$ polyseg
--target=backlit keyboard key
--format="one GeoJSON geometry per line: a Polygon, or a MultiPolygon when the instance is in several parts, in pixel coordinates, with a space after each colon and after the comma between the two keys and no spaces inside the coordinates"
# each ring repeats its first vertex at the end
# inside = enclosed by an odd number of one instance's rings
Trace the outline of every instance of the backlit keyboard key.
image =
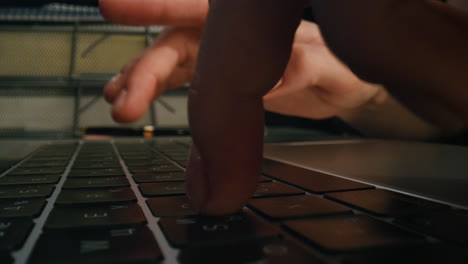
{"type": "Polygon", "coordinates": [[[63,205],[85,204],[102,203],[112,203],[133,201],[137,199],[136,198],[133,192],[130,188],[126,187],[122,187],[118,188],[101,188],[79,189],[67,189],[62,191],[57,199],[56,204],[63,205]]]}
{"type": "Polygon", "coordinates": [[[18,176],[12,175],[8,175],[0,178],[0,185],[11,185],[32,184],[48,184],[57,183],[59,180],[61,176],[60,174],[46,174],[42,175],[24,175],[18,176]]]}
{"type": "Polygon", "coordinates": [[[43,209],[46,203],[45,199],[41,198],[36,198],[32,199],[16,199],[0,200],[0,218],[23,217],[35,217],[39,215],[43,209]]]}
{"type": "Polygon", "coordinates": [[[260,182],[257,187],[256,191],[253,196],[253,197],[257,198],[262,197],[282,196],[293,195],[297,195],[306,194],[302,191],[278,182],[260,182]]]}
{"type": "Polygon", "coordinates": [[[130,185],[128,180],[124,177],[109,176],[107,177],[99,177],[77,178],[70,178],[65,181],[63,188],[68,189],[88,188],[111,187],[125,187],[130,185]]]}
{"type": "Polygon", "coordinates": [[[181,264],[194,264],[205,263],[209,264],[222,263],[234,264],[241,263],[258,263],[281,264],[287,263],[296,264],[326,264],[324,262],[292,241],[272,239],[272,240],[244,243],[233,245],[206,247],[189,247],[181,249],[178,259],[181,264]]]}
{"type": "Polygon", "coordinates": [[[45,197],[49,197],[52,192],[55,186],[51,184],[42,184],[40,185],[18,185],[0,186],[0,199],[9,198],[24,198],[45,197]]]}
{"type": "Polygon", "coordinates": [[[468,212],[452,210],[450,211],[428,212],[424,214],[407,216],[397,217],[396,222],[401,225],[435,237],[447,241],[467,246],[468,244],[468,212]]]}
{"type": "Polygon", "coordinates": [[[253,199],[249,201],[248,205],[253,209],[271,218],[277,219],[312,216],[320,216],[341,213],[351,213],[350,209],[338,204],[317,196],[309,195],[301,195],[297,196],[278,197],[259,199],[253,199]]]}
{"type": "Polygon", "coordinates": [[[166,182],[162,183],[148,183],[140,184],[140,189],[143,195],[146,196],[163,196],[184,195],[186,192],[185,187],[185,183],[183,182],[166,182]]]}
{"type": "Polygon", "coordinates": [[[24,168],[34,168],[41,167],[39,168],[48,167],[66,167],[66,166],[68,163],[68,159],[60,161],[45,161],[39,162],[41,161],[35,161],[32,159],[21,164],[21,167],[24,168]]]}
{"type": "Polygon", "coordinates": [[[48,231],[41,235],[33,252],[30,262],[32,264],[46,263],[49,264],[80,264],[85,263],[89,264],[116,263],[156,263],[163,258],[162,254],[150,230],[146,227],[139,227],[137,228],[127,228],[104,230],[94,230],[88,231],[84,230],[76,231],[48,231]]]}
{"type": "Polygon", "coordinates": [[[46,222],[45,228],[50,229],[62,229],[85,228],[112,228],[124,226],[130,226],[142,224],[146,222],[146,220],[140,207],[134,203],[129,204],[109,205],[102,205],[79,207],[57,207],[53,209],[46,222]]]}
{"type": "Polygon", "coordinates": [[[197,216],[199,217],[164,217],[159,220],[159,224],[170,243],[176,247],[190,246],[213,245],[230,244],[277,236],[280,231],[273,225],[262,220],[255,216],[245,213],[234,214],[234,215],[219,217],[197,216]]]}
{"type": "Polygon", "coordinates": [[[165,165],[155,165],[148,167],[133,167],[129,168],[129,171],[132,173],[140,173],[159,172],[179,171],[181,171],[181,169],[179,167],[172,164],[169,164],[165,165]]]}
{"type": "Polygon", "coordinates": [[[188,198],[184,196],[176,196],[172,197],[167,197],[151,198],[146,201],[151,210],[154,216],[158,217],[177,216],[183,216],[196,215],[196,213],[191,207],[188,198]]]}
{"type": "Polygon", "coordinates": [[[125,175],[125,174],[121,168],[109,168],[105,169],[88,169],[90,170],[84,169],[75,169],[70,171],[69,176],[70,177],[99,177],[116,176],[120,176],[125,175]]]}
{"type": "Polygon", "coordinates": [[[383,247],[397,247],[405,245],[415,245],[423,242],[422,237],[417,236],[384,222],[378,221],[364,215],[345,215],[341,216],[334,216],[300,220],[285,221],[285,227],[293,233],[324,250],[334,252],[345,252],[383,247]]]}
{"type": "Polygon", "coordinates": [[[19,248],[23,244],[30,232],[33,226],[33,222],[32,219],[26,218],[20,219],[0,219],[0,251],[5,250],[10,250],[19,248]]]}
{"type": "Polygon", "coordinates": [[[121,166],[119,162],[115,161],[116,162],[76,162],[74,163],[72,168],[75,169],[97,169],[116,168],[121,168],[121,166]]]}
{"type": "Polygon", "coordinates": [[[263,170],[264,174],[271,177],[299,187],[313,193],[321,193],[360,189],[368,189],[373,188],[372,186],[322,173],[305,169],[298,167],[265,159],[263,165],[263,170]]]}
{"type": "Polygon", "coordinates": [[[172,164],[170,161],[161,159],[147,159],[149,160],[144,159],[142,160],[137,160],[127,161],[125,162],[127,166],[127,167],[132,168],[147,167],[163,165],[168,165],[172,164]]]}
{"type": "Polygon", "coordinates": [[[81,155],[83,156],[79,156],[77,157],[75,162],[78,163],[96,163],[100,162],[107,163],[114,163],[118,162],[118,158],[115,156],[106,156],[94,157],[90,157],[86,154],[81,155]]]}
{"type": "Polygon", "coordinates": [[[163,162],[168,160],[164,158],[164,157],[158,154],[156,154],[152,152],[147,152],[149,153],[142,153],[126,154],[122,154],[123,159],[127,162],[132,162],[151,161],[159,161],[163,162]]]}
{"type": "Polygon", "coordinates": [[[185,172],[165,172],[161,173],[137,173],[133,175],[133,179],[134,178],[136,182],[141,183],[162,182],[180,181],[184,181],[185,179],[185,172]]]}
{"type": "Polygon", "coordinates": [[[62,174],[65,169],[66,168],[60,167],[55,167],[35,168],[23,168],[19,167],[8,173],[8,175],[31,175],[50,174],[62,174]]]}

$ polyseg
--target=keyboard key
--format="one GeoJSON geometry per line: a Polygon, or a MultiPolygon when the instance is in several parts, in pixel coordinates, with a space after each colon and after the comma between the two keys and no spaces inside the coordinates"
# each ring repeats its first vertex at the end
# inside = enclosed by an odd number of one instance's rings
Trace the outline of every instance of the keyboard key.
{"type": "Polygon", "coordinates": [[[83,151],[83,149],[77,157],[77,159],[84,160],[90,160],[88,161],[96,160],[107,159],[111,158],[112,159],[116,159],[117,157],[113,152],[111,149],[109,152],[105,152],[87,151],[83,151]]]}
{"type": "Polygon", "coordinates": [[[46,221],[45,228],[50,229],[61,229],[84,228],[112,228],[124,226],[131,226],[145,223],[146,221],[140,207],[134,203],[129,204],[115,205],[101,205],[81,207],[58,207],[54,208],[46,221]]]}
{"type": "Polygon", "coordinates": [[[75,169],[97,169],[116,168],[121,168],[121,167],[120,163],[116,161],[117,162],[76,162],[74,163],[72,168],[75,169]]]}
{"type": "Polygon", "coordinates": [[[51,184],[42,184],[40,185],[18,185],[4,186],[0,186],[0,199],[11,198],[23,198],[44,197],[49,197],[52,192],[55,186],[51,184]]]}
{"type": "Polygon", "coordinates": [[[156,165],[168,165],[173,164],[169,161],[164,159],[152,159],[154,160],[148,159],[144,159],[140,160],[136,160],[128,161],[125,162],[128,168],[137,167],[150,167],[156,165]]]}
{"type": "Polygon", "coordinates": [[[75,149],[75,147],[67,149],[51,148],[35,152],[33,157],[60,157],[71,156],[73,153],[75,149]]]}
{"type": "Polygon", "coordinates": [[[413,214],[419,214],[423,212],[431,211],[435,210],[448,209],[448,206],[435,203],[389,191],[381,189],[374,189],[372,190],[365,190],[345,192],[331,193],[326,195],[327,198],[347,204],[364,210],[372,214],[379,216],[391,216],[413,214]]]}
{"type": "Polygon", "coordinates": [[[134,160],[151,159],[155,160],[153,159],[165,160],[164,156],[155,152],[151,150],[145,150],[141,151],[132,151],[134,152],[121,151],[121,153],[120,153],[125,160],[134,160]]]}
{"type": "Polygon", "coordinates": [[[118,158],[115,156],[108,156],[94,157],[90,157],[86,155],[82,155],[84,156],[78,156],[75,161],[77,163],[81,163],[79,164],[86,163],[95,163],[100,162],[109,163],[113,163],[118,162],[118,158]]]}
{"type": "Polygon", "coordinates": [[[322,173],[305,169],[298,167],[265,159],[263,165],[263,171],[266,175],[293,185],[306,190],[310,192],[319,194],[329,192],[360,189],[368,189],[373,188],[372,186],[322,173]]]}
{"type": "Polygon", "coordinates": [[[89,145],[88,143],[84,144],[81,149],[81,153],[95,153],[111,155],[115,153],[114,152],[113,147],[109,144],[111,143],[107,142],[103,144],[93,144],[89,145]]]}
{"type": "Polygon", "coordinates": [[[137,199],[133,192],[129,187],[121,187],[119,188],[101,188],[79,189],[68,189],[62,190],[57,199],[56,204],[61,205],[88,204],[99,203],[112,203],[134,201],[137,199]]]}
{"type": "Polygon", "coordinates": [[[36,199],[18,199],[12,200],[14,199],[4,200],[0,201],[0,218],[25,217],[35,217],[39,215],[42,211],[46,203],[44,199],[38,198],[36,199]]]}
{"type": "Polygon", "coordinates": [[[347,252],[382,247],[387,247],[407,245],[422,243],[422,237],[417,236],[384,222],[378,221],[364,215],[343,215],[341,216],[334,216],[301,220],[291,220],[284,223],[285,227],[292,232],[324,250],[334,252],[347,252]]]}
{"type": "Polygon", "coordinates": [[[117,176],[121,176],[125,175],[125,174],[121,168],[109,168],[105,169],[89,169],[91,170],[83,169],[75,169],[70,171],[69,176],[70,177],[98,177],[117,176]]]}
{"type": "Polygon", "coordinates": [[[251,241],[257,239],[262,239],[275,236],[279,234],[279,230],[273,225],[262,220],[255,216],[243,212],[241,213],[228,216],[218,217],[201,216],[193,217],[164,217],[159,220],[159,224],[170,243],[175,247],[192,246],[210,245],[233,244],[245,241],[251,241]]]}
{"type": "Polygon", "coordinates": [[[129,168],[129,171],[132,173],[142,173],[147,172],[145,173],[152,172],[161,172],[178,171],[182,171],[179,167],[172,164],[169,164],[165,165],[154,165],[150,167],[135,167],[129,168]]]}
{"type": "Polygon", "coordinates": [[[142,154],[128,155],[122,155],[122,159],[124,160],[127,165],[130,164],[139,164],[144,163],[155,164],[164,163],[162,164],[167,164],[168,160],[164,157],[159,155],[148,154],[140,153],[142,154]]]}
{"type": "Polygon", "coordinates": [[[22,168],[20,167],[15,169],[8,173],[8,175],[31,175],[50,174],[61,174],[64,172],[65,168],[61,167],[55,167],[49,168],[51,167],[39,168],[22,168]]]}
{"type": "Polygon", "coordinates": [[[165,172],[163,173],[137,173],[133,175],[134,180],[138,183],[142,183],[161,182],[180,181],[184,181],[185,179],[185,172],[165,172]]]}
{"type": "Polygon", "coordinates": [[[109,168],[119,168],[121,167],[119,159],[116,157],[95,157],[93,158],[87,157],[79,158],[78,156],[73,165],[73,169],[79,170],[84,169],[84,170],[97,169],[101,169],[101,170],[109,168]],[[102,164],[101,166],[97,164],[102,164]]]}
{"type": "Polygon", "coordinates": [[[13,263],[13,259],[9,254],[8,252],[0,250],[0,263],[5,264],[9,264],[13,263]]]}
{"type": "MultiPolygon", "coordinates": [[[[41,167],[53,167],[48,164],[68,164],[70,159],[70,157],[32,157],[32,158],[27,161],[29,162],[38,164],[36,163],[38,163],[44,164],[44,166],[38,166],[41,167]]],[[[63,165],[58,165],[61,167],[63,167],[63,165]]],[[[28,168],[28,166],[24,167],[27,168],[28,168]]]]}
{"type": "Polygon", "coordinates": [[[389,249],[368,251],[361,254],[352,254],[344,258],[342,262],[344,264],[389,264],[402,263],[406,264],[421,263],[435,263],[465,264],[468,263],[468,251],[463,249],[441,244],[435,243],[422,246],[413,246],[401,248],[393,248],[389,249]]]}
{"type": "Polygon", "coordinates": [[[0,251],[5,250],[10,250],[17,249],[22,246],[22,245],[31,231],[34,225],[32,219],[6,219],[0,220],[0,251]]]}
{"type": "Polygon", "coordinates": [[[60,174],[46,174],[42,175],[26,175],[18,176],[8,175],[1,178],[0,179],[0,185],[11,185],[32,184],[48,184],[57,183],[59,180],[61,176],[60,174]]]}
{"type": "Polygon", "coordinates": [[[35,154],[34,152],[34,157],[60,157],[69,156],[73,154],[75,147],[67,149],[54,148],[50,148],[38,151],[35,154]]]}
{"type": "Polygon", "coordinates": [[[235,245],[207,247],[191,247],[183,248],[180,252],[178,259],[181,264],[196,264],[200,263],[209,264],[216,264],[221,263],[225,264],[254,263],[282,264],[286,263],[297,264],[326,264],[315,256],[295,243],[287,240],[278,240],[274,239],[268,241],[245,243],[235,245]]]}
{"type": "Polygon", "coordinates": [[[136,153],[138,154],[130,155],[122,155],[122,157],[125,161],[127,163],[146,161],[153,161],[158,162],[156,161],[164,162],[168,160],[162,156],[158,154],[146,153],[136,153]]]}
{"type": "Polygon", "coordinates": [[[40,161],[29,160],[21,164],[21,167],[24,168],[36,168],[41,167],[39,168],[50,167],[66,167],[66,166],[68,163],[68,159],[61,161],[38,162],[40,161]]]}
{"type": "Polygon", "coordinates": [[[105,187],[123,187],[130,186],[129,181],[124,177],[120,177],[111,176],[107,177],[92,177],[84,178],[86,177],[80,178],[70,178],[65,181],[63,188],[68,189],[88,188],[105,187]]]}
{"type": "Polygon", "coordinates": [[[184,196],[176,196],[172,197],[151,198],[146,201],[151,210],[154,216],[158,217],[179,216],[188,216],[197,214],[191,207],[188,198],[184,196]]]}
{"type": "Polygon", "coordinates": [[[262,197],[282,196],[291,195],[298,195],[305,194],[305,192],[286,185],[282,183],[276,182],[262,182],[258,184],[257,189],[253,196],[253,197],[257,198],[262,197]]]}
{"type": "Polygon", "coordinates": [[[41,235],[33,252],[30,262],[32,264],[80,264],[84,263],[91,264],[135,263],[155,263],[163,258],[162,254],[150,230],[146,227],[141,227],[137,228],[128,228],[104,230],[82,231],[48,231],[41,235]]]}
{"type": "Polygon", "coordinates": [[[71,149],[67,150],[63,149],[46,149],[48,150],[43,150],[35,152],[33,157],[61,157],[70,156],[73,152],[73,150],[71,149]]]}
{"type": "Polygon", "coordinates": [[[274,219],[279,219],[310,216],[320,216],[341,213],[351,213],[350,209],[336,203],[327,200],[317,196],[309,195],[302,195],[298,196],[279,197],[259,199],[251,199],[248,204],[251,208],[260,213],[274,219]]]}
{"type": "Polygon", "coordinates": [[[457,243],[463,245],[468,245],[468,213],[466,212],[451,210],[453,211],[444,211],[428,213],[417,215],[406,216],[397,218],[396,222],[401,225],[408,227],[421,232],[449,242],[457,243]]]}
{"type": "Polygon", "coordinates": [[[144,196],[163,196],[184,195],[185,193],[185,183],[183,182],[166,182],[162,183],[146,183],[140,184],[139,188],[144,196]]]}

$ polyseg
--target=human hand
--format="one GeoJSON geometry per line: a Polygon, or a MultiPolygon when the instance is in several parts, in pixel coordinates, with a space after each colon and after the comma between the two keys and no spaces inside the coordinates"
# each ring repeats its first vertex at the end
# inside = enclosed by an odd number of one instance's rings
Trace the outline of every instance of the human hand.
{"type": "MultiPolygon", "coordinates": [[[[267,110],[283,114],[318,119],[335,116],[341,112],[362,106],[376,94],[378,87],[359,79],[341,62],[329,51],[322,38],[319,29],[314,23],[303,21],[297,30],[290,60],[282,79],[274,89],[264,96],[264,105],[267,110]]],[[[113,104],[113,115],[116,120],[123,122],[136,120],[146,112],[150,103],[168,89],[176,88],[192,79],[201,37],[201,28],[175,27],[167,27],[161,34],[152,46],[126,66],[123,70],[106,85],[104,92],[106,100],[113,104]],[[134,97],[127,96],[130,91],[134,97]],[[123,93],[122,97],[118,100],[120,93],[123,93]],[[123,104],[124,99],[130,100],[123,104]]]]}
{"type": "Polygon", "coordinates": [[[264,96],[264,105],[267,110],[283,114],[314,119],[321,119],[336,116],[359,108],[374,100],[380,100],[381,86],[363,81],[359,78],[329,50],[323,39],[319,27],[314,23],[303,21],[296,32],[291,56],[287,67],[280,82],[264,96]]]}
{"type": "MultiPolygon", "coordinates": [[[[143,6],[134,3],[127,3],[126,9],[119,8],[113,4],[122,4],[126,1],[113,2],[101,1],[103,12],[111,21],[118,23],[130,23],[134,25],[145,25],[153,23],[164,24],[181,24],[185,26],[166,28],[158,38],[155,43],[140,56],[127,65],[118,76],[114,77],[105,87],[105,98],[113,104],[113,115],[116,120],[123,122],[128,122],[136,120],[144,114],[152,100],[168,89],[178,87],[182,84],[191,80],[196,61],[203,23],[200,17],[206,14],[202,11],[179,14],[168,8],[165,17],[161,18],[148,12],[146,17],[137,10],[143,6]],[[129,12],[119,13],[123,10],[134,10],[129,12]],[[187,23],[194,26],[186,27],[187,23]]],[[[282,81],[274,90],[264,97],[265,105],[269,110],[286,114],[304,116],[312,118],[323,118],[332,116],[344,109],[356,107],[363,103],[371,97],[375,91],[372,86],[366,85],[352,74],[353,73],[334,57],[324,44],[318,29],[312,22],[302,22],[296,34],[291,59],[282,81]]],[[[234,191],[241,194],[247,192],[244,185],[253,184],[238,184],[234,191]]],[[[177,5],[177,11],[185,8],[177,5]]]]}
{"type": "Polygon", "coordinates": [[[331,0],[313,0],[312,4],[315,17],[330,48],[359,76],[367,80],[383,84],[387,89],[413,111],[449,134],[458,132],[468,126],[468,89],[465,88],[468,81],[467,68],[468,54],[466,50],[468,43],[468,11],[458,10],[447,4],[432,0],[405,1],[399,0],[357,0],[353,1],[331,0]]]}
{"type": "Polygon", "coordinates": [[[168,89],[177,87],[191,80],[195,66],[201,34],[205,21],[208,9],[208,0],[159,0],[145,1],[123,0],[100,0],[99,4],[102,15],[112,23],[138,26],[159,25],[170,25],[175,27],[165,29],[154,43],[142,54],[134,59],[123,68],[120,73],[112,78],[106,85],[104,89],[104,96],[107,101],[112,104],[112,115],[115,120],[121,122],[132,122],[143,116],[152,101],[168,89]]]}
{"type": "Polygon", "coordinates": [[[115,76],[108,82],[104,88],[104,96],[107,101],[112,104],[112,115],[115,120],[121,122],[130,122],[135,121],[142,117],[148,109],[152,101],[169,89],[176,88],[188,82],[192,79],[199,47],[201,35],[201,28],[175,27],[167,27],[160,34],[155,42],[140,55],[134,59],[123,68],[120,73],[115,76]]]}

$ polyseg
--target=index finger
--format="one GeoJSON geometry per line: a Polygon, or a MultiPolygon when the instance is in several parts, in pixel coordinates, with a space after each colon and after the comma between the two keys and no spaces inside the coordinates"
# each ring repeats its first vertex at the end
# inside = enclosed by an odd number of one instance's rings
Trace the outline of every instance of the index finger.
{"type": "Polygon", "coordinates": [[[189,118],[193,141],[191,158],[187,170],[187,192],[194,207],[203,213],[217,215],[233,213],[240,209],[253,194],[261,172],[263,128],[263,113],[262,96],[277,83],[285,69],[290,53],[295,31],[300,21],[303,5],[301,1],[239,0],[232,1],[212,0],[211,7],[200,48],[197,66],[189,96],[189,118]]]}
{"type": "Polygon", "coordinates": [[[99,5],[102,15],[109,21],[113,23],[138,26],[161,25],[172,25],[193,27],[197,27],[204,24],[208,10],[208,0],[100,0],[99,5]]]}

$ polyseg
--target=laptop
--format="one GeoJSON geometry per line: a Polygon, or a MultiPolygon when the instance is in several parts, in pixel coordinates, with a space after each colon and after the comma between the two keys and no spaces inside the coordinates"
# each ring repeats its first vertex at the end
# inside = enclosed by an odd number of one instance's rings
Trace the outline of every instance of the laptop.
{"type": "Polygon", "coordinates": [[[265,145],[263,174],[259,176],[258,190],[240,213],[222,217],[198,216],[189,206],[184,187],[184,172],[191,140],[187,137],[167,138],[129,138],[106,140],[79,140],[2,142],[0,150],[2,160],[13,164],[0,176],[0,263],[413,263],[417,262],[440,263],[466,263],[468,225],[467,168],[468,149],[464,147],[410,142],[363,139],[321,140],[306,142],[274,143],[265,145]]]}
{"type": "MultiPolygon", "coordinates": [[[[0,264],[71,263],[309,263],[468,263],[468,148],[463,146],[344,137],[325,137],[321,134],[306,141],[299,137],[283,142],[265,144],[263,169],[258,178],[258,190],[239,213],[220,217],[199,216],[191,209],[185,193],[184,178],[191,142],[189,136],[122,137],[100,140],[50,138],[45,136],[38,139],[12,138],[0,140],[0,264]]],[[[95,9],[82,9],[89,21],[101,20],[95,9]]],[[[62,6],[50,6],[52,12],[64,10],[78,17],[82,15],[62,6]]],[[[34,11],[26,19],[50,17],[34,11]]],[[[93,48],[104,40],[98,37],[93,48]]]]}

